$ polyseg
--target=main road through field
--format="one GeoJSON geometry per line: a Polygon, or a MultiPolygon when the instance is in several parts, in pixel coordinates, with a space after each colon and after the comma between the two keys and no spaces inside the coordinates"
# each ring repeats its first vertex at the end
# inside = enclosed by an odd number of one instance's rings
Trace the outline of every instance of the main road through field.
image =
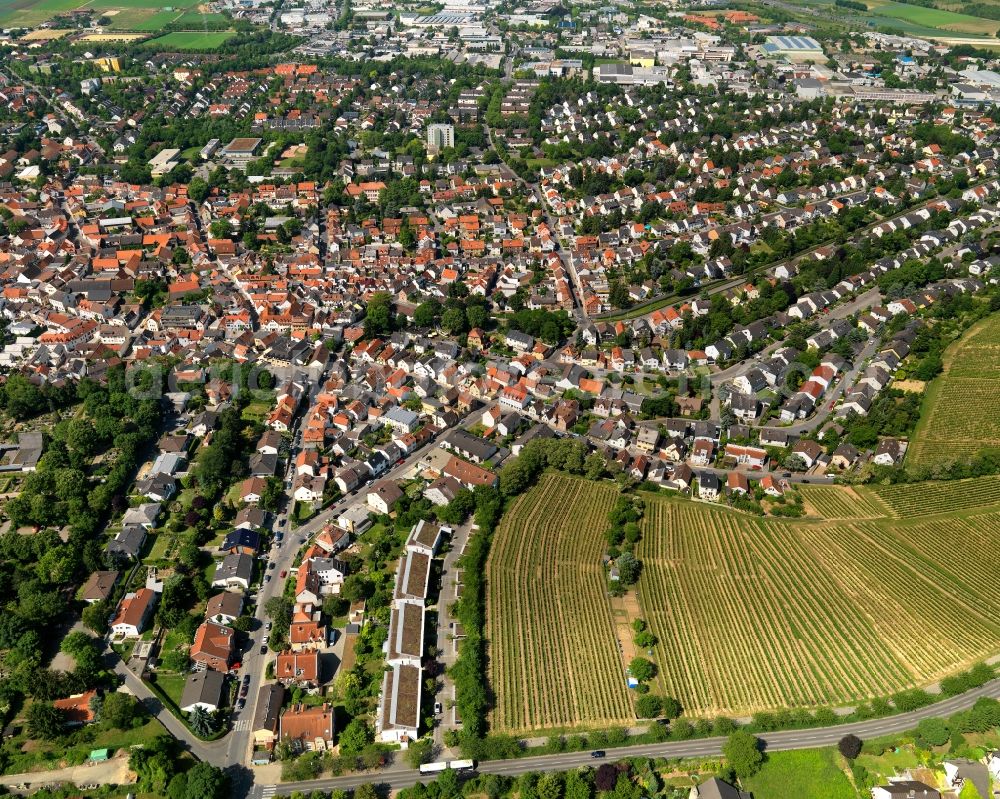
{"type": "MultiPolygon", "coordinates": [[[[994,680],[981,687],[955,697],[949,698],[915,711],[872,720],[827,727],[766,733],[759,736],[764,742],[767,749],[775,751],[813,748],[834,745],[845,735],[854,734],[863,740],[913,729],[921,719],[947,716],[970,707],[981,697],[1000,698],[1000,680],[994,680]]],[[[384,770],[328,779],[293,783],[283,783],[276,788],[279,795],[287,795],[296,790],[307,792],[316,789],[353,789],[366,782],[398,789],[411,786],[421,778],[420,773],[398,762],[384,770]]],[[[478,765],[478,772],[515,776],[528,772],[559,771],[596,763],[589,751],[525,757],[513,760],[485,761],[478,765]]],[[[720,755],[726,737],[714,737],[693,740],[621,747],[608,751],[608,760],[632,757],[655,757],[676,758],[720,755]]],[[[255,795],[260,796],[264,786],[257,786],[255,795]]],[[[267,795],[273,795],[273,786],[267,786],[267,795]]]]}

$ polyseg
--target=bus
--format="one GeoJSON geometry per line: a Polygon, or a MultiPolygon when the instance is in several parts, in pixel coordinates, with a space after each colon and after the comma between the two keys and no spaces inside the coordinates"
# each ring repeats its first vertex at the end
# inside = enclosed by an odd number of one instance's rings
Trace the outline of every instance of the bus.
{"type": "Polygon", "coordinates": [[[442,772],[448,768],[448,763],[444,761],[421,764],[419,768],[420,773],[423,774],[437,773],[442,772]]]}
{"type": "Polygon", "coordinates": [[[475,761],[470,759],[464,760],[454,760],[449,762],[449,767],[453,770],[457,772],[472,770],[475,768],[475,761]]]}

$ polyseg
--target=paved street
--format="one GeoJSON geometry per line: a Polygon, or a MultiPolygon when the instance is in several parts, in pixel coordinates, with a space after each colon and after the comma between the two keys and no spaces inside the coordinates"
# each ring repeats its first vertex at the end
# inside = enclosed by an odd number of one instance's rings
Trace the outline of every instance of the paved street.
{"type": "MultiPolygon", "coordinates": [[[[845,735],[854,734],[863,740],[904,731],[912,728],[922,719],[949,715],[971,707],[979,697],[1000,698],[1000,680],[995,680],[979,688],[912,712],[874,720],[829,727],[768,733],[760,735],[767,749],[774,751],[811,748],[834,745],[845,735]]],[[[340,789],[348,790],[366,783],[380,784],[395,789],[411,786],[421,778],[419,772],[397,764],[384,771],[329,779],[280,785],[280,794],[287,795],[296,790],[302,791],[340,789]]],[[[515,776],[532,771],[556,771],[591,765],[595,762],[588,751],[519,758],[514,760],[482,762],[478,766],[478,772],[515,776]]],[[[715,737],[688,741],[638,745],[609,750],[609,760],[629,757],[662,757],[669,758],[715,756],[720,754],[725,737],[715,737]]]]}

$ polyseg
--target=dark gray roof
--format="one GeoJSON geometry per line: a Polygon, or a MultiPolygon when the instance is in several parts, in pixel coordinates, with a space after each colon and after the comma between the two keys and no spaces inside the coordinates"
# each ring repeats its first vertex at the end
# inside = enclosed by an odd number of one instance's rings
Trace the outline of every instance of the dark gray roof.
{"type": "Polygon", "coordinates": [[[225,677],[222,672],[209,669],[191,674],[188,678],[184,687],[179,708],[183,709],[191,706],[198,702],[218,706],[221,702],[221,698],[225,677]]]}

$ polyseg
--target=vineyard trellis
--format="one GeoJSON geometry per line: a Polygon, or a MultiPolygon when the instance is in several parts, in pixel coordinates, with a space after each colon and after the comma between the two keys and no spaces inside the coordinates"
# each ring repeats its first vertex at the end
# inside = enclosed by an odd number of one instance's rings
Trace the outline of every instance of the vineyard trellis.
{"type": "Polygon", "coordinates": [[[491,676],[497,699],[491,721],[495,731],[518,732],[576,726],[624,723],[634,719],[621,658],[615,644],[614,625],[601,556],[608,513],[619,493],[613,486],[547,473],[535,489],[517,500],[497,530],[487,568],[488,590],[487,628],[491,676]]]}
{"type": "Polygon", "coordinates": [[[972,328],[946,352],[944,371],[928,386],[921,413],[921,419],[908,451],[906,460],[909,466],[930,466],[938,463],[969,457],[982,448],[1000,446],[1000,396],[995,389],[1000,378],[1000,314],[991,314],[972,328]]]}
{"type": "MultiPolygon", "coordinates": [[[[825,518],[794,520],[755,517],[708,505],[647,493],[638,555],[644,566],[637,590],[642,614],[659,639],[652,656],[659,668],[653,692],[677,697],[691,715],[737,715],[792,706],[811,707],[847,704],[931,683],[1000,652],[1000,583],[994,579],[1000,562],[1000,476],[920,485],[804,487],[806,502],[825,518]]],[[[496,731],[514,732],[628,722],[633,717],[619,657],[601,557],[608,512],[619,492],[613,485],[548,473],[537,488],[517,500],[497,531],[488,569],[491,672],[497,698],[492,720],[496,731]]]]}

